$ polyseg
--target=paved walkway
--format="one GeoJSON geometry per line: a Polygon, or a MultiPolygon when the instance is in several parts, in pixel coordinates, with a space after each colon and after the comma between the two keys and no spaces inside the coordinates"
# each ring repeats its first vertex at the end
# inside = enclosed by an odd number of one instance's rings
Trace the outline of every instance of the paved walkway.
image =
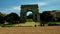
{"type": "Polygon", "coordinates": [[[0,34],[60,34],[60,26],[47,26],[43,27],[39,26],[41,27],[0,27],[0,34]]]}

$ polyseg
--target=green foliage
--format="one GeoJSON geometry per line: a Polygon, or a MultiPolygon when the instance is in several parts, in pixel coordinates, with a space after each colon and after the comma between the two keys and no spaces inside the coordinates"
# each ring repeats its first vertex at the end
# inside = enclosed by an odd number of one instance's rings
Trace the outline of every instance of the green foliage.
{"type": "Polygon", "coordinates": [[[33,22],[33,20],[32,19],[28,19],[25,21],[29,22],[33,22]]]}
{"type": "Polygon", "coordinates": [[[32,19],[33,18],[33,14],[29,14],[27,17],[27,19],[32,19]]]}
{"type": "Polygon", "coordinates": [[[4,17],[5,15],[4,14],[0,12],[0,24],[4,24],[4,17]]]}
{"type": "Polygon", "coordinates": [[[60,24],[60,22],[49,22],[46,24],[60,24]]]}
{"type": "Polygon", "coordinates": [[[2,27],[10,27],[15,26],[15,24],[1,24],[2,27]]]}
{"type": "Polygon", "coordinates": [[[46,12],[46,11],[40,14],[40,20],[43,21],[48,22],[52,21],[53,16],[49,13],[51,12],[46,12]]]}
{"type": "Polygon", "coordinates": [[[60,22],[48,22],[48,24],[47,22],[48,26],[59,26],[60,24],[60,22]]]}
{"type": "Polygon", "coordinates": [[[19,16],[15,13],[12,13],[8,14],[6,17],[5,15],[5,20],[11,24],[12,22],[14,24],[15,22],[16,24],[19,19],[19,16]]]}

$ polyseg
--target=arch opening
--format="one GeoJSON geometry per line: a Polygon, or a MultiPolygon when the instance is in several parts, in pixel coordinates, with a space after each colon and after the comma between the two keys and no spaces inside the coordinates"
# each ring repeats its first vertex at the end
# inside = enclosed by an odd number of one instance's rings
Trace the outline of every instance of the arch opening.
{"type": "Polygon", "coordinates": [[[28,11],[26,14],[26,22],[33,22],[33,12],[32,11],[28,11]]]}

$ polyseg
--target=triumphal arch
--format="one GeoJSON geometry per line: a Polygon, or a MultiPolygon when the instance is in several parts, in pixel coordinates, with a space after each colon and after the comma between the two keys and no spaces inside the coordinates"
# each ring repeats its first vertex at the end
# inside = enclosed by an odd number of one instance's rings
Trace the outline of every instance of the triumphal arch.
{"type": "Polygon", "coordinates": [[[20,18],[22,22],[26,22],[27,17],[26,14],[28,11],[31,11],[33,14],[32,18],[33,16],[33,21],[39,22],[40,20],[40,16],[38,10],[38,5],[36,4],[32,5],[21,5],[21,7],[20,18]]]}

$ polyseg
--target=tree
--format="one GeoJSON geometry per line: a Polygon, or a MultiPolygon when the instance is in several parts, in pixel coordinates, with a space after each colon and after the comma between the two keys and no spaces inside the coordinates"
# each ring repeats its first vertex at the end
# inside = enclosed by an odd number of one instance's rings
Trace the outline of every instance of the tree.
{"type": "Polygon", "coordinates": [[[27,19],[33,19],[33,14],[29,14],[27,17],[27,19]]]}
{"type": "Polygon", "coordinates": [[[19,16],[15,13],[11,13],[6,16],[5,17],[6,21],[13,24],[16,23],[18,23],[19,19],[19,16]]]}
{"type": "Polygon", "coordinates": [[[4,24],[5,23],[4,16],[6,15],[0,12],[0,24],[4,24]]]}
{"type": "Polygon", "coordinates": [[[52,21],[53,17],[52,13],[51,15],[50,12],[46,12],[46,11],[42,13],[41,16],[42,19],[40,20],[43,20],[47,22],[52,21]]]}
{"type": "Polygon", "coordinates": [[[46,11],[40,14],[41,26],[43,23],[43,27],[45,23],[52,21],[53,16],[49,13],[51,12],[46,11]]]}

